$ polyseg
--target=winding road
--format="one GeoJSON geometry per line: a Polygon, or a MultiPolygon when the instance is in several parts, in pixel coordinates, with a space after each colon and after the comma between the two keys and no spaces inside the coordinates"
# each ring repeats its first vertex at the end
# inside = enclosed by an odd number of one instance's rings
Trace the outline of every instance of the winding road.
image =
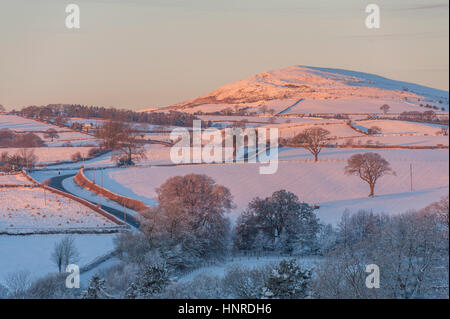
{"type": "MultiPolygon", "coordinates": [[[[114,208],[108,207],[110,206],[101,205],[101,208],[112,215],[128,224],[136,228],[140,228],[140,222],[133,216],[128,213],[124,213],[124,211],[121,211],[114,208]]],[[[49,180],[48,186],[63,192],[70,194],[74,196],[81,197],[78,195],[70,192],[64,188],[63,183],[64,179],[73,178],[76,174],[68,174],[66,175],[62,175],[54,177],[49,180]]],[[[88,199],[82,198],[95,205],[97,205],[97,203],[88,200],[88,199]]]]}

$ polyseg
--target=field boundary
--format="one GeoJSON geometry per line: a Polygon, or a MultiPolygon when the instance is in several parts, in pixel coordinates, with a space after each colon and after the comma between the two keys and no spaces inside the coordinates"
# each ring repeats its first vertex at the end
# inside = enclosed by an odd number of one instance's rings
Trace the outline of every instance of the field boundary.
{"type": "Polygon", "coordinates": [[[50,228],[14,228],[0,229],[0,235],[17,236],[45,235],[64,234],[105,234],[118,233],[124,230],[123,226],[114,226],[112,227],[105,227],[97,228],[93,227],[79,228],[69,228],[63,229],[48,227],[50,228]]]}
{"type": "Polygon", "coordinates": [[[86,177],[84,173],[84,169],[82,167],[74,178],[74,180],[79,186],[111,200],[121,205],[138,212],[144,211],[150,209],[147,205],[141,201],[136,200],[131,198],[120,195],[110,191],[105,188],[98,185],[93,182],[86,177]]]}
{"type": "MultiPolygon", "coordinates": [[[[437,149],[449,149],[449,146],[445,145],[427,146],[418,146],[396,145],[375,145],[377,144],[371,145],[338,145],[333,144],[329,145],[324,145],[324,148],[338,148],[361,149],[402,149],[419,150],[428,149],[432,150],[437,149]]],[[[286,143],[281,146],[287,147],[300,148],[305,148],[306,145],[298,144],[286,143]]]]}

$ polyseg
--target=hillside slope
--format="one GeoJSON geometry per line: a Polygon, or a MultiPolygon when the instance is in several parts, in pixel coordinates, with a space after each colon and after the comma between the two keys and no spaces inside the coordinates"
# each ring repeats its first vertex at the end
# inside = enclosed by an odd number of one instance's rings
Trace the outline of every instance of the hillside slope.
{"type": "Polygon", "coordinates": [[[228,107],[237,108],[251,108],[265,106],[272,108],[278,113],[310,113],[314,112],[331,113],[380,112],[379,107],[385,103],[390,104],[392,112],[401,112],[407,110],[427,110],[423,106],[428,104],[448,111],[448,92],[410,83],[392,80],[376,75],[346,70],[301,66],[293,66],[277,70],[269,71],[229,84],[201,97],[170,106],[166,109],[182,110],[186,112],[215,112],[228,107]]]}

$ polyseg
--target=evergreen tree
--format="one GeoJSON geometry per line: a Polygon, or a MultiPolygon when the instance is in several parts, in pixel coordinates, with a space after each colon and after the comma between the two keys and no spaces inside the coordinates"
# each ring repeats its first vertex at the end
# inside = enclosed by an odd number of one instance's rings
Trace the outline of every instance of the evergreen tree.
{"type": "Polygon", "coordinates": [[[105,280],[96,275],[94,275],[91,279],[88,286],[87,290],[84,291],[81,296],[82,299],[111,299],[112,297],[105,292],[105,280]]]}
{"type": "Polygon", "coordinates": [[[126,297],[130,299],[145,299],[150,298],[154,295],[163,291],[170,282],[169,275],[167,268],[163,263],[158,265],[150,265],[144,266],[138,274],[136,282],[131,284],[127,292],[126,297]]]}
{"type": "Polygon", "coordinates": [[[298,299],[307,297],[311,278],[311,272],[308,270],[302,270],[300,266],[299,267],[294,259],[290,260],[282,260],[279,265],[275,268],[266,280],[263,290],[263,294],[266,298],[277,299],[298,299]]]}

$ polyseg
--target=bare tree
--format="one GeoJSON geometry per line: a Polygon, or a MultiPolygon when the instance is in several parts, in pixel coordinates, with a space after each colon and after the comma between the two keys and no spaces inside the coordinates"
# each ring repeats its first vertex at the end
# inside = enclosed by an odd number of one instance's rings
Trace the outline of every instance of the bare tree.
{"type": "Polygon", "coordinates": [[[112,150],[116,149],[119,143],[119,139],[121,132],[125,129],[126,125],[124,122],[110,120],[102,125],[96,133],[96,137],[103,140],[103,147],[106,149],[112,150]]]}
{"type": "Polygon", "coordinates": [[[384,114],[387,114],[390,109],[390,106],[386,104],[383,104],[380,108],[381,112],[382,110],[384,114]]]}
{"type": "Polygon", "coordinates": [[[51,128],[47,130],[44,135],[44,138],[49,139],[53,142],[54,139],[57,138],[55,139],[59,138],[59,134],[58,133],[55,129],[51,128]]]}
{"type": "Polygon", "coordinates": [[[79,253],[75,246],[73,237],[69,236],[65,236],[60,242],[55,243],[54,250],[51,257],[53,262],[55,263],[58,268],[58,271],[61,273],[65,267],[70,264],[77,261],[79,257],[79,253]]]}
{"type": "Polygon", "coordinates": [[[26,299],[27,292],[31,285],[32,281],[30,272],[23,270],[18,271],[14,272],[7,275],[5,282],[9,292],[9,297],[16,299],[26,299]]]}
{"type": "Polygon", "coordinates": [[[120,121],[109,121],[102,126],[97,132],[97,137],[103,139],[103,147],[115,151],[113,156],[121,165],[133,165],[135,161],[138,161],[146,158],[144,143],[141,137],[141,132],[128,123],[120,121]]]}
{"type": "Polygon", "coordinates": [[[35,154],[34,150],[32,149],[22,148],[24,149],[20,149],[16,155],[21,159],[21,167],[29,170],[33,169],[36,165],[38,161],[38,157],[35,154]]]}
{"type": "Polygon", "coordinates": [[[114,150],[116,151],[114,156],[119,163],[123,165],[133,165],[137,161],[141,160],[146,159],[146,155],[145,150],[144,143],[140,137],[140,133],[133,129],[131,125],[125,124],[122,131],[118,136],[118,142],[114,150]]]}
{"type": "Polygon", "coordinates": [[[294,136],[294,141],[305,145],[303,146],[313,154],[315,158],[315,162],[319,161],[318,160],[318,156],[322,149],[325,145],[326,140],[330,133],[329,131],[319,127],[319,128],[313,127],[315,128],[310,128],[306,129],[299,134],[295,138],[294,136]]]}
{"type": "Polygon", "coordinates": [[[351,156],[348,160],[347,166],[345,168],[345,173],[348,175],[355,175],[359,177],[364,181],[368,183],[370,188],[370,192],[369,197],[374,197],[374,192],[375,186],[378,179],[387,174],[391,174],[395,175],[395,172],[391,168],[389,162],[380,155],[376,153],[369,152],[364,154],[355,154],[351,156]]]}

